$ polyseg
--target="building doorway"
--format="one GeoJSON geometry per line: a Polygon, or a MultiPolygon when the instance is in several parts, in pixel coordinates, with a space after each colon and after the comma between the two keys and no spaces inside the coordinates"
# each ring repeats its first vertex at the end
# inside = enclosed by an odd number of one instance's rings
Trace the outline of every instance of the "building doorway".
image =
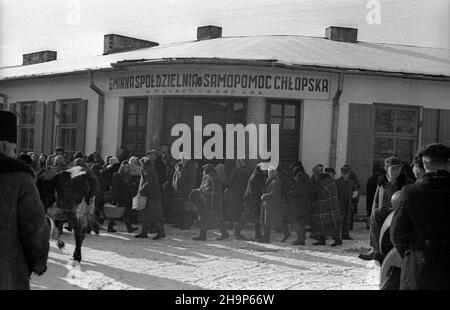
{"type": "Polygon", "coordinates": [[[267,101],[267,109],[266,107],[268,124],[279,124],[279,156],[280,160],[279,167],[284,170],[288,170],[290,164],[299,159],[300,118],[300,106],[301,102],[297,101],[271,99],[267,101]]]}
{"type": "MultiPolygon", "coordinates": [[[[225,133],[226,124],[246,124],[247,98],[219,97],[164,97],[164,118],[162,136],[162,141],[170,146],[178,137],[171,136],[171,130],[174,125],[178,123],[183,123],[188,125],[192,130],[192,140],[191,145],[194,146],[194,116],[202,116],[203,127],[208,124],[214,123],[219,125],[223,128],[225,133]]],[[[199,164],[203,164],[209,162],[215,164],[220,160],[198,160],[199,164]]],[[[203,137],[203,143],[210,139],[210,137],[203,137]]],[[[224,154],[226,151],[224,138],[224,154]]]]}

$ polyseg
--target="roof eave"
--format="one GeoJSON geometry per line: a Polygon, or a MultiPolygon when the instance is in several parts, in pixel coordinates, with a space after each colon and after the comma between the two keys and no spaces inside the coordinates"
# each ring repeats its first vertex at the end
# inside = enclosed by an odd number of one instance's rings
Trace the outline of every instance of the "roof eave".
{"type": "Polygon", "coordinates": [[[61,77],[65,76],[78,75],[89,72],[111,72],[119,70],[125,70],[130,67],[150,65],[173,64],[204,64],[209,65],[213,64],[226,65],[241,65],[263,67],[281,68],[293,70],[300,70],[315,71],[327,73],[341,73],[353,75],[378,76],[413,79],[439,81],[446,82],[450,82],[450,76],[440,75],[417,74],[405,72],[393,72],[372,70],[357,68],[330,67],[317,65],[287,63],[274,59],[264,59],[260,60],[254,59],[238,59],[216,58],[162,58],[160,59],[148,59],[126,60],[111,63],[111,68],[103,68],[85,69],[77,71],[43,74],[28,76],[23,76],[0,79],[0,82],[9,81],[54,77],[61,77]]]}
{"type": "Polygon", "coordinates": [[[164,58],[162,59],[150,59],[126,60],[111,64],[112,67],[124,69],[128,67],[150,65],[173,64],[212,64],[235,65],[239,65],[273,67],[295,70],[301,70],[316,71],[330,73],[343,73],[353,75],[380,76],[412,79],[429,80],[450,82],[450,76],[439,75],[417,74],[405,72],[392,72],[377,70],[373,70],[354,68],[330,67],[317,65],[297,64],[281,62],[275,59],[258,60],[236,59],[212,58],[164,58]]]}

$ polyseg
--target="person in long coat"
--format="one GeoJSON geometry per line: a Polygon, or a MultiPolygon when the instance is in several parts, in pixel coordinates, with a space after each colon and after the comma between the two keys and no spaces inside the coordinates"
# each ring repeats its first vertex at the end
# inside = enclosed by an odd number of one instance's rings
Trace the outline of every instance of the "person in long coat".
{"type": "Polygon", "coordinates": [[[267,177],[265,171],[261,169],[261,167],[258,163],[255,167],[253,172],[248,179],[244,194],[243,199],[244,208],[239,221],[235,228],[234,235],[237,239],[245,240],[247,238],[240,233],[247,222],[253,222],[255,230],[255,239],[257,240],[262,239],[260,219],[261,211],[261,197],[264,190],[265,184],[267,177]]]}
{"type": "Polygon", "coordinates": [[[384,258],[384,257],[379,246],[379,239],[382,226],[387,217],[393,210],[391,202],[392,195],[397,191],[401,190],[405,186],[413,183],[413,181],[400,172],[403,164],[399,158],[395,157],[390,157],[385,160],[385,167],[386,173],[379,177],[372,208],[372,212],[369,221],[370,229],[369,234],[371,250],[365,253],[360,253],[358,257],[364,260],[377,260],[381,264],[384,258]]]}
{"type": "Polygon", "coordinates": [[[305,226],[308,220],[308,216],[310,208],[309,206],[310,202],[309,200],[310,192],[310,177],[306,173],[301,162],[296,166],[292,166],[294,178],[289,192],[287,214],[287,224],[293,224],[297,235],[297,239],[291,243],[294,245],[305,245],[306,236],[305,235],[305,226]]]}
{"type": "MultiPolygon", "coordinates": [[[[113,203],[115,203],[120,207],[124,207],[125,211],[123,216],[123,220],[129,233],[133,232],[138,229],[132,226],[132,204],[133,190],[131,182],[130,167],[127,161],[122,162],[118,172],[113,175],[112,182],[112,187],[111,191],[112,193],[113,203]]],[[[108,225],[108,232],[116,232],[114,228],[114,220],[109,220],[108,225]]]]}
{"type": "MultiPolygon", "coordinates": [[[[137,195],[139,188],[140,181],[141,175],[141,169],[138,158],[134,156],[131,156],[129,160],[131,180],[132,196],[133,198],[137,195]]],[[[137,211],[133,210],[132,211],[132,224],[136,224],[138,223],[137,216],[137,211]]]]}
{"type": "Polygon", "coordinates": [[[16,159],[14,150],[17,140],[17,116],[10,112],[0,111],[0,290],[30,290],[29,280],[32,273],[41,275],[46,271],[49,248],[50,227],[47,222],[43,205],[40,200],[38,191],[34,181],[34,174],[31,169],[16,159]]]}
{"type": "Polygon", "coordinates": [[[281,225],[282,211],[282,202],[283,198],[282,187],[280,176],[280,173],[274,168],[270,168],[268,171],[268,176],[263,193],[261,197],[262,204],[261,205],[261,224],[264,228],[264,233],[263,238],[259,240],[259,242],[270,243],[270,235],[272,227],[277,227],[281,225]]]}
{"type": "Polygon", "coordinates": [[[350,165],[346,164],[342,167],[344,168],[348,168],[350,172],[350,177],[349,175],[350,181],[351,179],[354,184],[356,189],[357,194],[356,196],[351,198],[352,206],[351,214],[350,216],[352,220],[350,221],[349,226],[349,231],[353,231],[353,220],[354,214],[358,214],[358,205],[360,197],[359,193],[360,191],[360,183],[357,176],[356,175],[352,169],[350,165]]]}
{"type": "Polygon", "coordinates": [[[226,220],[234,223],[239,221],[243,211],[243,198],[248,180],[251,174],[251,170],[247,166],[244,160],[236,160],[236,165],[231,172],[228,182],[225,187],[226,187],[224,194],[224,211],[226,220]]]}
{"type": "Polygon", "coordinates": [[[96,181],[98,185],[95,202],[95,210],[94,212],[98,222],[101,224],[103,224],[105,216],[104,217],[104,212],[103,207],[105,202],[104,199],[105,185],[103,181],[102,173],[102,165],[98,164],[99,163],[94,163],[90,168],[92,172],[95,176],[96,181]]]}
{"type": "Polygon", "coordinates": [[[164,166],[165,172],[167,176],[167,180],[163,183],[162,188],[162,200],[164,217],[167,222],[173,222],[173,216],[172,203],[173,191],[172,184],[173,176],[175,171],[175,167],[173,163],[173,158],[167,153],[163,153],[161,156],[164,166]]]}
{"type": "Polygon", "coordinates": [[[229,234],[226,229],[223,220],[222,197],[222,185],[214,166],[211,164],[207,164],[203,166],[203,178],[199,189],[190,194],[197,206],[200,226],[200,232],[198,236],[193,238],[193,240],[200,241],[206,241],[208,229],[213,229],[217,228],[221,232],[221,236],[215,239],[220,240],[224,240],[228,238],[229,234]]]}
{"type": "Polygon", "coordinates": [[[163,224],[163,213],[161,201],[161,190],[160,190],[158,177],[155,166],[148,158],[144,157],[141,161],[142,168],[141,177],[138,194],[140,196],[144,196],[147,198],[144,210],[138,211],[138,218],[143,223],[142,232],[134,237],[139,238],[147,238],[148,236],[149,225],[152,223],[158,233],[152,239],[157,240],[165,237],[165,234],[163,224]]]}
{"type": "Polygon", "coordinates": [[[340,225],[341,227],[340,211],[337,188],[334,179],[327,173],[321,173],[318,177],[316,200],[312,204],[313,210],[313,221],[314,233],[317,237],[318,241],[313,243],[313,245],[326,245],[326,237],[329,236],[335,240],[332,246],[337,246],[342,244],[342,241],[340,237],[340,225]]]}
{"type": "Polygon", "coordinates": [[[373,203],[377,187],[379,176],[385,174],[381,171],[374,170],[373,174],[368,180],[366,184],[366,217],[367,215],[366,222],[366,228],[370,230],[369,222],[370,216],[371,216],[373,203]]]}
{"type": "Polygon", "coordinates": [[[181,159],[175,166],[175,170],[173,176],[172,184],[173,192],[172,209],[173,207],[174,226],[179,227],[182,229],[189,229],[192,224],[191,214],[187,212],[184,208],[184,204],[188,199],[190,193],[192,189],[196,188],[197,178],[197,172],[193,161],[185,158],[181,158],[181,159]]]}
{"type": "Polygon", "coordinates": [[[342,227],[341,238],[344,240],[352,240],[349,234],[350,228],[353,221],[353,211],[352,197],[355,196],[354,192],[358,191],[357,185],[354,182],[350,177],[350,169],[345,166],[341,167],[341,177],[336,180],[336,184],[338,192],[338,196],[340,208],[341,220],[342,227]]]}
{"type": "Polygon", "coordinates": [[[400,284],[400,290],[450,290],[450,210],[449,206],[450,198],[450,173],[447,169],[447,164],[450,159],[450,148],[441,144],[432,144],[423,147],[418,154],[422,158],[426,173],[416,183],[403,188],[399,205],[395,210],[390,228],[391,240],[403,260],[401,265],[400,284]]]}

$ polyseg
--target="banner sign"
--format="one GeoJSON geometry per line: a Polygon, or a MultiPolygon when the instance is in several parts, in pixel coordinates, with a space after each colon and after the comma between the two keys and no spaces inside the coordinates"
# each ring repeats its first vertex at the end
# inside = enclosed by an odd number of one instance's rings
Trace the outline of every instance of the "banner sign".
{"type": "Polygon", "coordinates": [[[178,71],[171,67],[171,72],[157,71],[123,71],[108,77],[107,93],[113,96],[158,95],[209,95],[275,97],[281,97],[299,99],[330,100],[330,79],[329,75],[296,72],[267,70],[243,72],[239,70],[228,69],[216,70],[201,67],[197,70],[193,68],[186,69],[181,67],[178,71]]]}

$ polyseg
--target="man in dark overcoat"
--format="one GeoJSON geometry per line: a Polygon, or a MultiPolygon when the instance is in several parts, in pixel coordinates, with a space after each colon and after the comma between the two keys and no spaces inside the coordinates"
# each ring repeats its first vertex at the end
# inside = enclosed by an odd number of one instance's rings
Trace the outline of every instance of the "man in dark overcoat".
{"type": "Polygon", "coordinates": [[[448,167],[450,156],[450,148],[442,144],[432,144],[424,146],[417,155],[422,159],[426,174],[414,184],[405,187],[402,191],[402,198],[398,207],[395,211],[390,228],[392,242],[403,259],[401,267],[400,290],[450,290],[450,174],[448,167]]]}
{"type": "Polygon", "coordinates": [[[357,190],[357,186],[354,182],[350,177],[350,169],[345,166],[341,168],[341,177],[335,180],[336,183],[340,208],[341,220],[342,227],[341,238],[344,240],[352,240],[349,234],[350,227],[353,220],[353,216],[352,207],[353,209],[352,201],[352,197],[357,190]]]}
{"type": "Polygon", "coordinates": [[[0,290],[30,290],[29,280],[32,273],[40,275],[46,271],[49,248],[49,241],[50,229],[47,223],[43,206],[40,200],[38,191],[34,181],[33,171],[27,166],[15,159],[15,150],[17,138],[16,115],[6,111],[0,111],[0,290]]]}

